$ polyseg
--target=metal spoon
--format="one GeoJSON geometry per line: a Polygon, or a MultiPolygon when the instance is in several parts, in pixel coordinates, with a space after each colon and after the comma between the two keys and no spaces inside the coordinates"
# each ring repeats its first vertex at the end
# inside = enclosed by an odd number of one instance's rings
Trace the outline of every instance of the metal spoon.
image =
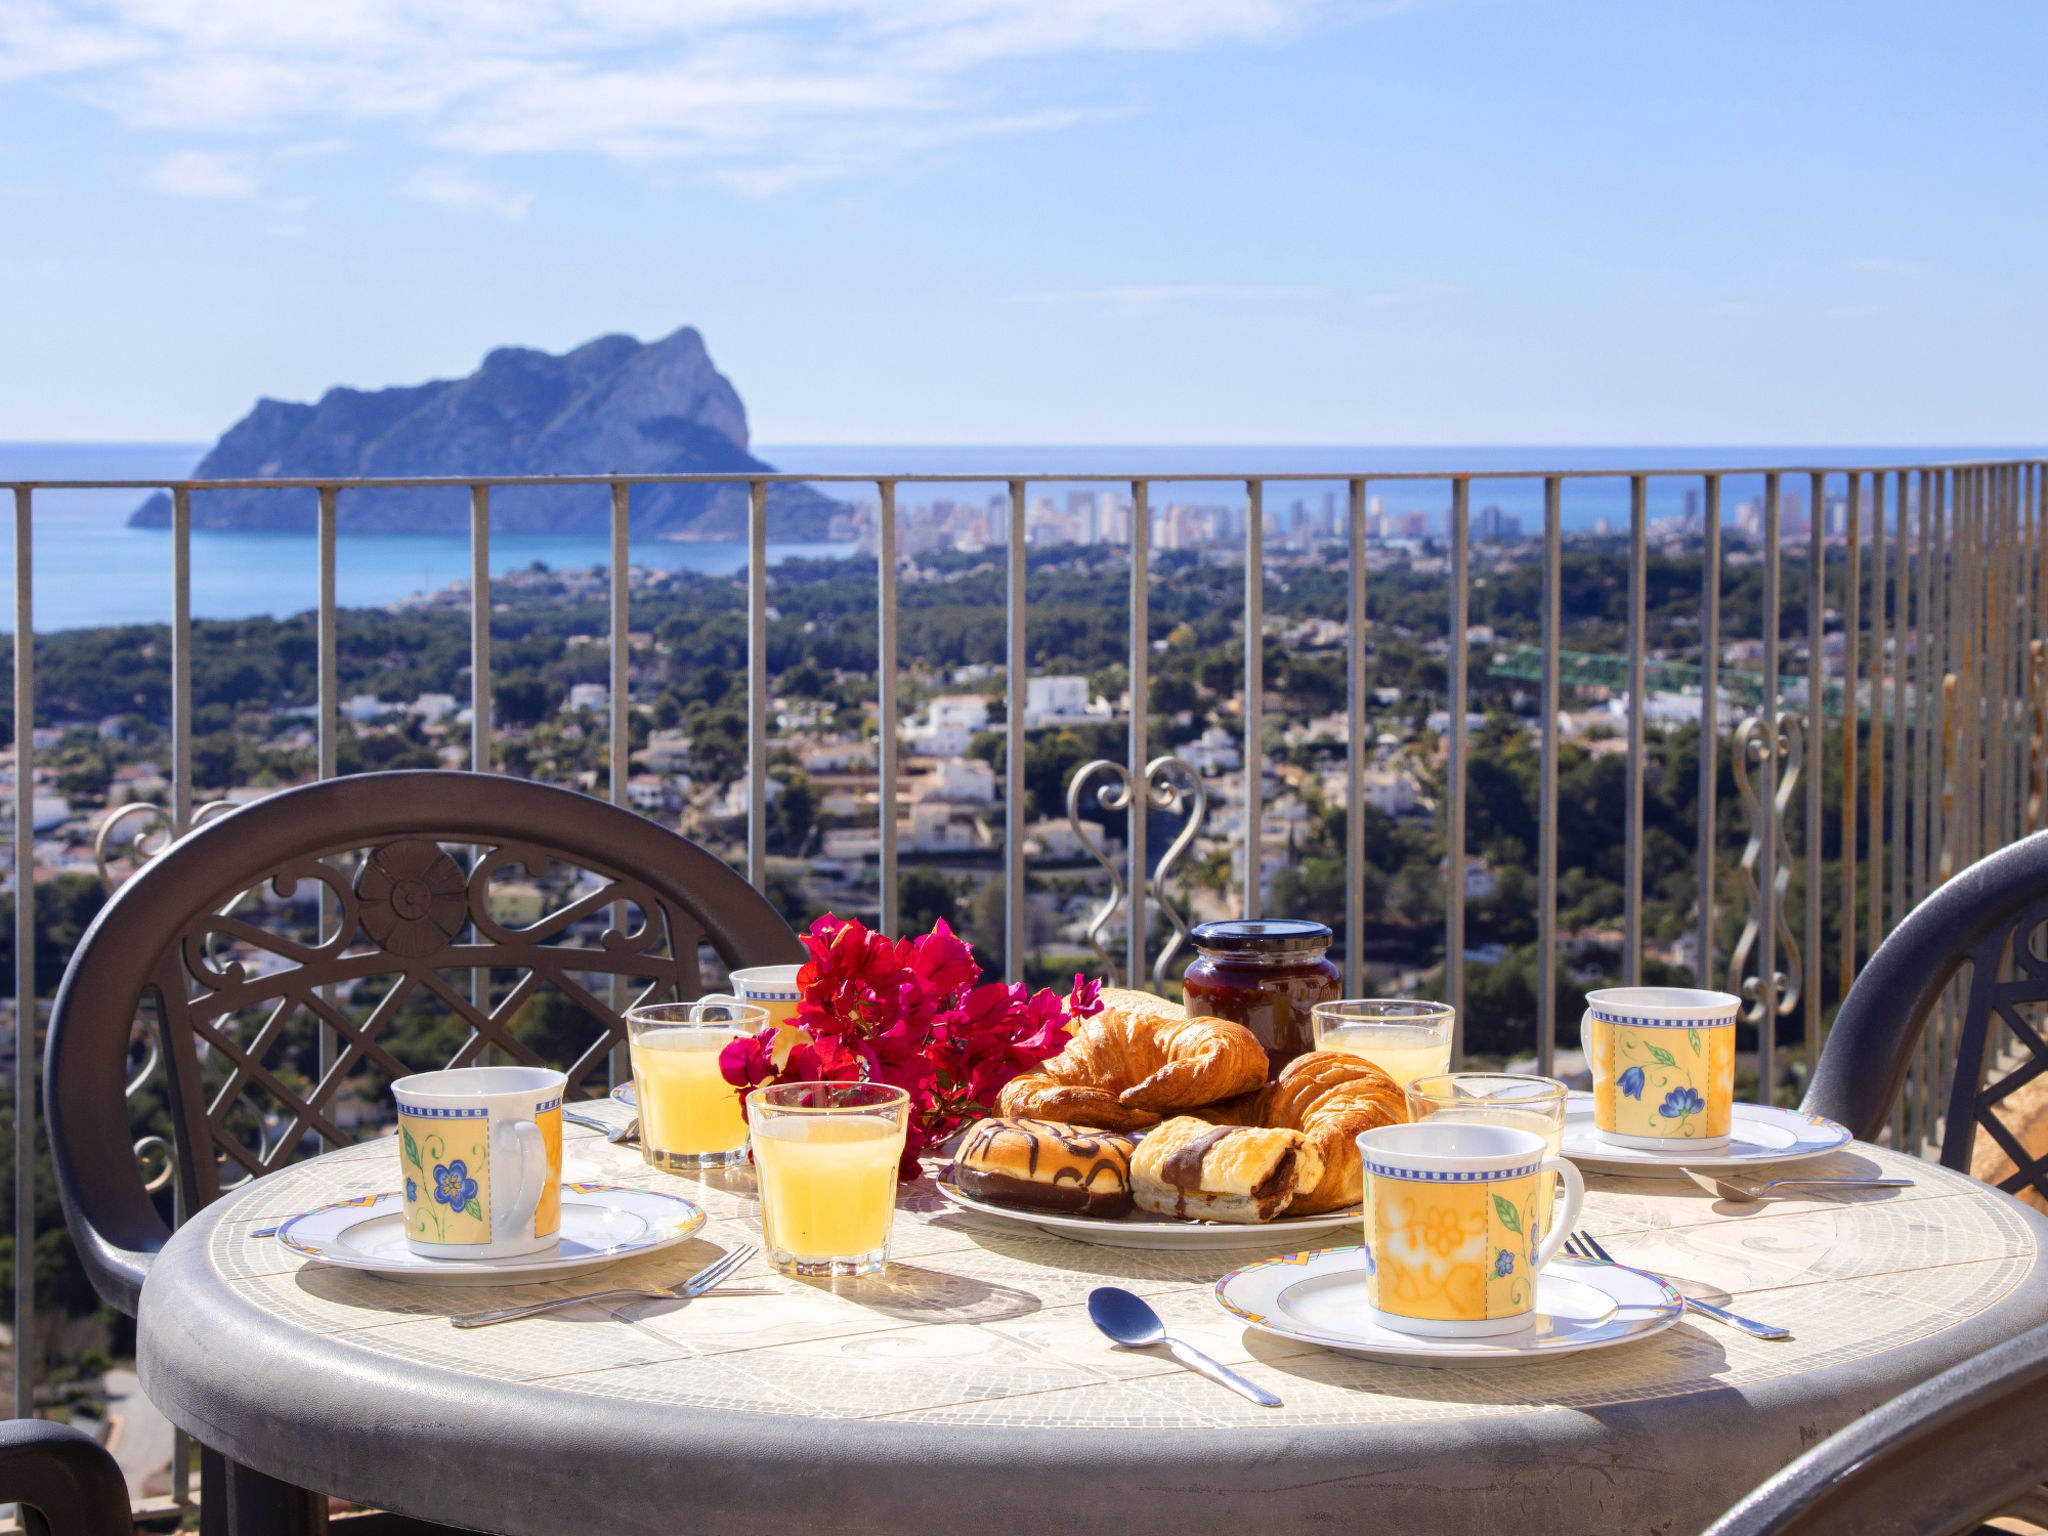
{"type": "Polygon", "coordinates": [[[1867,1189],[1912,1187],[1913,1180],[1900,1178],[1853,1179],[1799,1178],[1773,1180],[1752,1188],[1743,1186],[1691,1169],[1683,1169],[1684,1174],[1706,1192],[1735,1203],[1755,1203],[1767,1199],[1769,1191],[1788,1186],[1824,1189],[1867,1189]]]}
{"type": "Polygon", "coordinates": [[[1088,1302],[1089,1315],[1097,1328],[1121,1347],[1136,1348],[1162,1344],[1184,1365],[1229,1388],[1258,1405],[1269,1408],[1282,1406],[1281,1399],[1187,1344],[1166,1335],[1162,1318],[1146,1301],[1125,1289],[1104,1286],[1091,1291],[1088,1302]]]}
{"type": "Polygon", "coordinates": [[[610,1143],[617,1144],[635,1139],[638,1135],[638,1119],[636,1115],[622,1124],[615,1124],[599,1117],[571,1110],[565,1106],[562,1111],[564,1120],[602,1131],[610,1143]]]}

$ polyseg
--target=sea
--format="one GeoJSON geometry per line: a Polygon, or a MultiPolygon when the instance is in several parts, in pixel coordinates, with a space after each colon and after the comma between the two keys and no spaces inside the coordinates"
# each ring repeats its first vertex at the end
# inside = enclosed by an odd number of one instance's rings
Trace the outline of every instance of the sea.
{"type": "MultiPolygon", "coordinates": [[[[1068,491],[1089,488],[1071,476],[1149,477],[1154,508],[1174,502],[1242,506],[1242,483],[1172,480],[1173,475],[1327,474],[1329,480],[1267,486],[1266,517],[1291,517],[1297,502],[1312,517],[1345,504],[1344,476],[1452,472],[1581,472],[1823,464],[1842,467],[2041,455],[2041,448],[1667,446],[1446,446],[844,445],[756,445],[755,452],[782,471],[878,476],[1000,474],[1029,476],[1031,497],[1049,496],[1063,508],[1068,491]]],[[[33,518],[34,625],[38,631],[169,620],[171,610],[170,533],[126,526],[146,491],[36,491],[33,518]]],[[[227,619],[304,612],[316,604],[316,550],[311,533],[196,531],[192,537],[192,601],[195,617],[227,619]]],[[[383,606],[466,579],[470,565],[466,535],[346,533],[337,545],[337,600],[345,607],[383,606]]],[[[207,445],[147,443],[0,443],[0,485],[19,480],[166,480],[189,476],[207,445]]],[[[610,561],[607,537],[499,534],[491,542],[494,574],[544,562],[553,569],[601,567],[610,561]]],[[[684,542],[648,538],[632,543],[633,564],[724,577],[745,568],[748,550],[741,542],[684,542]]],[[[1568,480],[1562,500],[1566,529],[1627,526],[1629,492],[1625,479],[1568,480]]],[[[1472,510],[1496,506],[1528,535],[1541,527],[1542,481],[1517,479],[1474,484],[1472,510]]],[[[1419,512],[1440,532],[1450,496],[1446,480],[1384,481],[1370,488],[1389,513],[1419,512]]],[[[900,487],[897,505],[905,509],[942,498],[983,502],[1001,486],[961,481],[900,487]]],[[[1676,515],[1698,482],[1651,480],[1650,516],[1676,515]]],[[[769,561],[852,554],[850,543],[772,543],[769,561]]],[[[1761,478],[1736,477],[1723,484],[1723,516],[1761,490],[1761,478]]],[[[872,484],[819,483],[821,492],[850,503],[875,500],[872,484]]],[[[13,541],[0,536],[0,593],[13,591],[13,541]]],[[[12,628],[13,604],[0,599],[0,633],[12,628]]]]}

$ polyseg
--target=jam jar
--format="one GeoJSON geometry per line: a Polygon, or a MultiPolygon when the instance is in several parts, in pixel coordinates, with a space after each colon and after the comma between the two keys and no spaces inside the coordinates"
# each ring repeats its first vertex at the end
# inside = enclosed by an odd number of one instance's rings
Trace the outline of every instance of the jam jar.
{"type": "Polygon", "coordinates": [[[1186,1012],[1225,1018],[1245,1025],[1268,1051],[1270,1080],[1292,1059],[1315,1048],[1311,1012],[1315,1004],[1340,997],[1340,971],[1325,955],[1334,935],[1327,926],[1312,921],[1289,919],[1209,921],[1195,926],[1189,935],[1199,954],[1182,976],[1186,1012]]]}

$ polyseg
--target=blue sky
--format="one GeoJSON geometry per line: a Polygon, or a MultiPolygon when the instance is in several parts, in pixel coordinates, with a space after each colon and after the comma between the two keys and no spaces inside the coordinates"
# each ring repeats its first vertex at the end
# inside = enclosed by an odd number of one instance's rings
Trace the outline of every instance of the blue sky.
{"type": "Polygon", "coordinates": [[[0,0],[0,439],[210,439],[254,401],[463,373],[504,342],[559,349],[611,330],[650,337],[696,323],[768,443],[2038,443],[2048,438],[2048,316],[2042,187],[2048,6],[1511,0],[1381,5],[1333,0],[635,0],[0,0]]]}

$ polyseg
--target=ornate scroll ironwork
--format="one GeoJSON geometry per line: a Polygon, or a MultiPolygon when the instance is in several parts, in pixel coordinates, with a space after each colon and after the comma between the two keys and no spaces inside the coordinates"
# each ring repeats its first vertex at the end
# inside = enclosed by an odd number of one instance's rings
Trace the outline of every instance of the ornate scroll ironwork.
{"type": "MultiPolygon", "coordinates": [[[[1144,796],[1146,806],[1178,814],[1187,806],[1187,820],[1161,857],[1152,876],[1152,898],[1175,931],[1150,969],[1154,980],[1162,979],[1168,964],[1188,937],[1189,925],[1180,911],[1165,897],[1165,884],[1177,863],[1199,834],[1207,809],[1206,789],[1198,772],[1182,759],[1163,755],[1146,764],[1144,796]]],[[[1132,783],[1128,769],[1113,760],[1097,759],[1081,766],[1069,781],[1067,800],[1068,821],[1079,843],[1109,875],[1112,891],[1088,924],[1086,939],[1107,970],[1114,966],[1100,936],[1129,894],[1122,876],[1107,855],[1104,843],[1091,836],[1080,810],[1088,782],[1100,774],[1108,779],[1095,790],[1098,805],[1109,812],[1132,811],[1132,783]]]]}
{"type": "Polygon", "coordinates": [[[1793,795],[1803,764],[1803,732],[1797,716],[1779,715],[1776,754],[1780,762],[1769,816],[1751,779],[1750,763],[1762,764],[1771,749],[1761,717],[1742,720],[1734,735],[1732,763],[1735,782],[1749,818],[1749,837],[1738,864],[1748,910],[1744,926],[1731,954],[1728,972],[1749,1004],[1743,1015],[1748,1022],[1760,1023],[1764,1018],[1762,975],[1743,976],[1762,931],[1763,901],[1756,874],[1766,835],[1773,837],[1775,848],[1772,907],[1779,965],[1773,966],[1777,1012],[1781,1017],[1791,1015],[1799,1002],[1802,971],[1800,951],[1786,912],[1792,861],[1786,830],[1793,795]]]}

